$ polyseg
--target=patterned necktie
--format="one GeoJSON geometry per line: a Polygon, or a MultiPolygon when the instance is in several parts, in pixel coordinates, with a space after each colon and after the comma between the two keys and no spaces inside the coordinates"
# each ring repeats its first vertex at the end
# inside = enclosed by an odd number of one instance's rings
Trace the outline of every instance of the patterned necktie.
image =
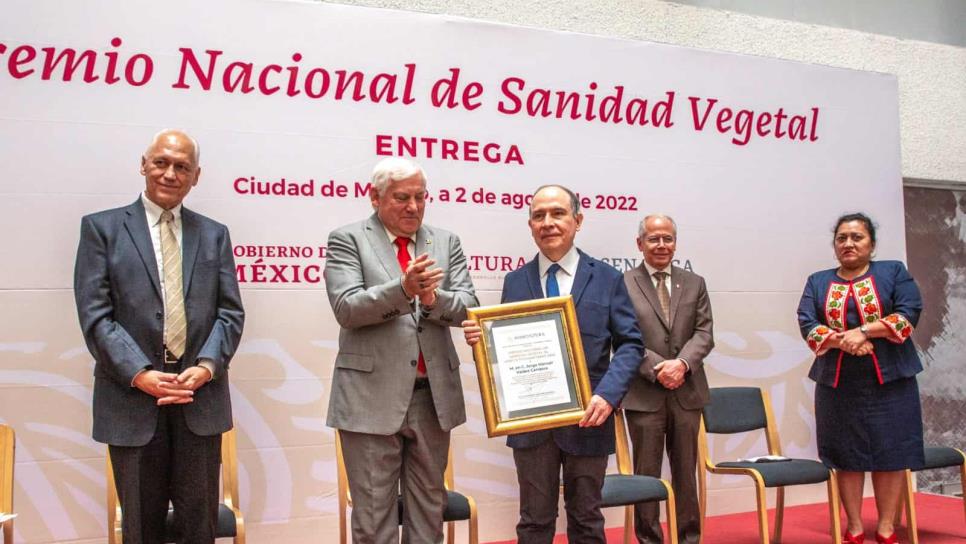
{"type": "Polygon", "coordinates": [[[555,263],[548,268],[545,288],[546,292],[546,297],[555,297],[560,296],[559,285],[556,276],[557,271],[561,270],[561,266],[555,263]]]}
{"type": "Polygon", "coordinates": [[[177,358],[181,358],[184,353],[186,344],[186,319],[184,303],[182,268],[182,257],[179,245],[173,229],[174,217],[171,211],[166,210],[161,213],[160,232],[165,299],[164,341],[166,349],[177,358]]]}
{"type": "Polygon", "coordinates": [[[667,323],[670,324],[670,315],[669,311],[670,303],[670,295],[665,280],[668,276],[667,272],[659,271],[652,274],[657,281],[656,289],[664,318],[667,323]]]}
{"type": "MultiPolygon", "coordinates": [[[[398,248],[397,255],[397,259],[404,274],[411,259],[408,247],[411,238],[403,237],[397,237],[394,242],[398,248]]],[[[421,349],[418,356],[417,369],[417,374],[424,377],[426,373],[426,367],[424,358],[421,349]]]]}

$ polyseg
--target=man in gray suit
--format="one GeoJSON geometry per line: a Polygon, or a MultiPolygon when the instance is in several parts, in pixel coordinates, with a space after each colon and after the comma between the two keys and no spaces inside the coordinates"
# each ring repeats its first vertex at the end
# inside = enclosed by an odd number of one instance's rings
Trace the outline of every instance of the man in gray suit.
{"type": "MultiPolygon", "coordinates": [[[[672,218],[658,214],[645,217],[639,228],[637,243],[644,256],[643,265],[625,272],[624,279],[635,309],[639,327],[647,341],[644,359],[623,401],[632,443],[636,473],[659,477],[666,443],[677,508],[679,543],[698,543],[700,536],[700,519],[696,489],[697,435],[702,407],[709,402],[709,390],[704,368],[704,359],[714,346],[711,306],[704,278],[671,264],[675,253],[677,236],[676,226],[672,218]]],[[[635,506],[636,536],[641,543],[661,543],[662,536],[657,502],[635,506]]]]}
{"type": "Polygon", "coordinates": [[[442,542],[442,517],[446,502],[443,477],[447,462],[451,429],[466,421],[458,359],[448,328],[459,326],[468,308],[478,304],[458,237],[451,233],[422,223],[427,195],[425,174],[417,164],[404,159],[388,158],[375,165],[370,196],[375,213],[367,219],[338,229],[329,234],[325,281],[329,300],[341,329],[326,424],[339,430],[353,504],[352,519],[353,542],[360,544],[398,541],[397,499],[401,496],[403,511],[403,542],[425,543],[442,542]]]}
{"type": "Polygon", "coordinates": [[[123,513],[124,543],[164,543],[165,523],[170,501],[175,509],[175,530],[181,533],[183,543],[213,543],[219,497],[220,435],[232,427],[227,368],[241,337],[244,318],[227,227],[182,207],[182,201],[200,177],[198,144],[184,132],[167,130],[157,134],[140,160],[146,185],[143,193],[133,204],[83,217],[73,283],[82,333],[94,359],[93,438],[108,445],[123,513]]]}

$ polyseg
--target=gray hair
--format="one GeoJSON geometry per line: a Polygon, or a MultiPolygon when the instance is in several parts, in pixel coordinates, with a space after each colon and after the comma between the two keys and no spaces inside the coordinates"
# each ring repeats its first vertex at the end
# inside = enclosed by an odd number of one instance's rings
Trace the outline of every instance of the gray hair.
{"type": "MultiPolygon", "coordinates": [[[[570,198],[572,215],[575,217],[580,213],[580,204],[576,194],[568,188],[558,184],[546,184],[537,188],[532,195],[534,197],[541,191],[547,188],[558,188],[567,194],[570,198]]],[[[532,200],[531,202],[531,211],[532,209],[532,200]]]]}
{"type": "Polygon", "coordinates": [[[648,220],[655,219],[663,219],[670,222],[674,230],[675,238],[677,234],[677,228],[676,223],[673,218],[668,215],[660,213],[656,213],[654,214],[649,214],[643,218],[639,225],[638,234],[638,238],[643,238],[646,231],[645,225],[648,220]]]}
{"type": "Polygon", "coordinates": [[[420,176],[424,185],[428,182],[424,171],[420,165],[413,161],[398,157],[389,157],[379,161],[375,166],[372,173],[372,190],[382,195],[385,190],[391,182],[407,179],[416,175],[420,176]]]}
{"type": "Polygon", "coordinates": [[[165,136],[171,134],[176,134],[184,137],[192,143],[193,151],[193,159],[196,167],[200,165],[200,158],[201,154],[200,145],[195,138],[191,136],[184,131],[179,129],[171,129],[165,128],[154,134],[150,144],[145,151],[144,156],[147,156],[153,147],[165,136]]]}

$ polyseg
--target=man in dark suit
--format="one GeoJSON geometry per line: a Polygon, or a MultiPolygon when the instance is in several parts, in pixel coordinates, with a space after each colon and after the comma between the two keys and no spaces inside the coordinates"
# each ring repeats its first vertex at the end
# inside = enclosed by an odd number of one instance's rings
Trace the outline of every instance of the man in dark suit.
{"type": "MultiPolygon", "coordinates": [[[[624,273],[624,279],[636,313],[639,326],[648,343],[644,358],[623,402],[632,443],[636,473],[660,478],[665,442],[670,463],[677,510],[678,538],[681,543],[698,543],[700,536],[700,523],[695,474],[697,463],[697,435],[702,407],[710,401],[703,361],[713,347],[712,312],[704,278],[671,264],[676,250],[676,225],[670,217],[663,215],[649,215],[640,223],[637,246],[643,253],[645,263],[624,273]]],[[[640,543],[661,543],[662,536],[657,502],[638,504],[635,509],[636,533],[640,543]]]]}
{"type": "Polygon", "coordinates": [[[424,543],[441,542],[446,495],[444,483],[451,429],[466,421],[458,359],[449,330],[465,318],[467,307],[478,305],[458,236],[446,231],[422,223],[426,201],[426,177],[421,167],[409,160],[388,157],[375,166],[372,178],[371,201],[374,212],[369,218],[334,230],[329,236],[325,281],[329,300],[341,329],[326,424],[340,430],[348,481],[353,501],[352,520],[353,543],[384,543],[398,541],[399,528],[398,497],[402,497],[403,542],[424,543]]]}
{"type": "MultiPolygon", "coordinates": [[[[601,492],[609,454],[615,451],[614,411],[626,392],[643,356],[643,345],[626,288],[619,272],[574,247],[574,238],[583,221],[576,195],[564,187],[548,184],[534,193],[530,209],[529,226],[540,253],[521,268],[506,275],[501,302],[513,302],[567,294],[573,297],[593,395],[580,424],[555,429],[511,435],[507,442],[513,450],[520,490],[520,519],[517,526],[518,540],[523,543],[549,543],[553,541],[562,466],[568,540],[577,543],[605,543],[604,520],[601,510],[601,492]]],[[[464,335],[471,346],[480,340],[480,329],[475,321],[464,321],[464,335]]]]}
{"type": "Polygon", "coordinates": [[[108,445],[123,513],[124,543],[163,543],[169,502],[174,503],[176,527],[185,543],[212,543],[217,519],[221,434],[232,427],[227,368],[242,334],[244,315],[236,278],[231,243],[227,227],[182,207],[182,201],[200,177],[198,144],[181,131],[166,130],[158,133],[140,160],[146,184],[143,194],[131,205],[88,215],[82,219],[74,282],[76,304],[85,341],[94,358],[93,439],[108,445]]]}

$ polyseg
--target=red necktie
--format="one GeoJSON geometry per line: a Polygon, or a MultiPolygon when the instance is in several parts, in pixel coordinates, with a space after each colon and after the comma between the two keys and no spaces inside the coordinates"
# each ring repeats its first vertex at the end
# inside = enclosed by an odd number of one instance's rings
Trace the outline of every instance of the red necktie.
{"type": "MultiPolygon", "coordinates": [[[[405,237],[397,237],[394,243],[398,246],[397,259],[404,274],[411,259],[411,257],[408,248],[408,244],[410,243],[410,239],[405,237]]],[[[426,367],[424,358],[421,349],[418,356],[417,373],[422,376],[426,376],[426,367]]]]}

